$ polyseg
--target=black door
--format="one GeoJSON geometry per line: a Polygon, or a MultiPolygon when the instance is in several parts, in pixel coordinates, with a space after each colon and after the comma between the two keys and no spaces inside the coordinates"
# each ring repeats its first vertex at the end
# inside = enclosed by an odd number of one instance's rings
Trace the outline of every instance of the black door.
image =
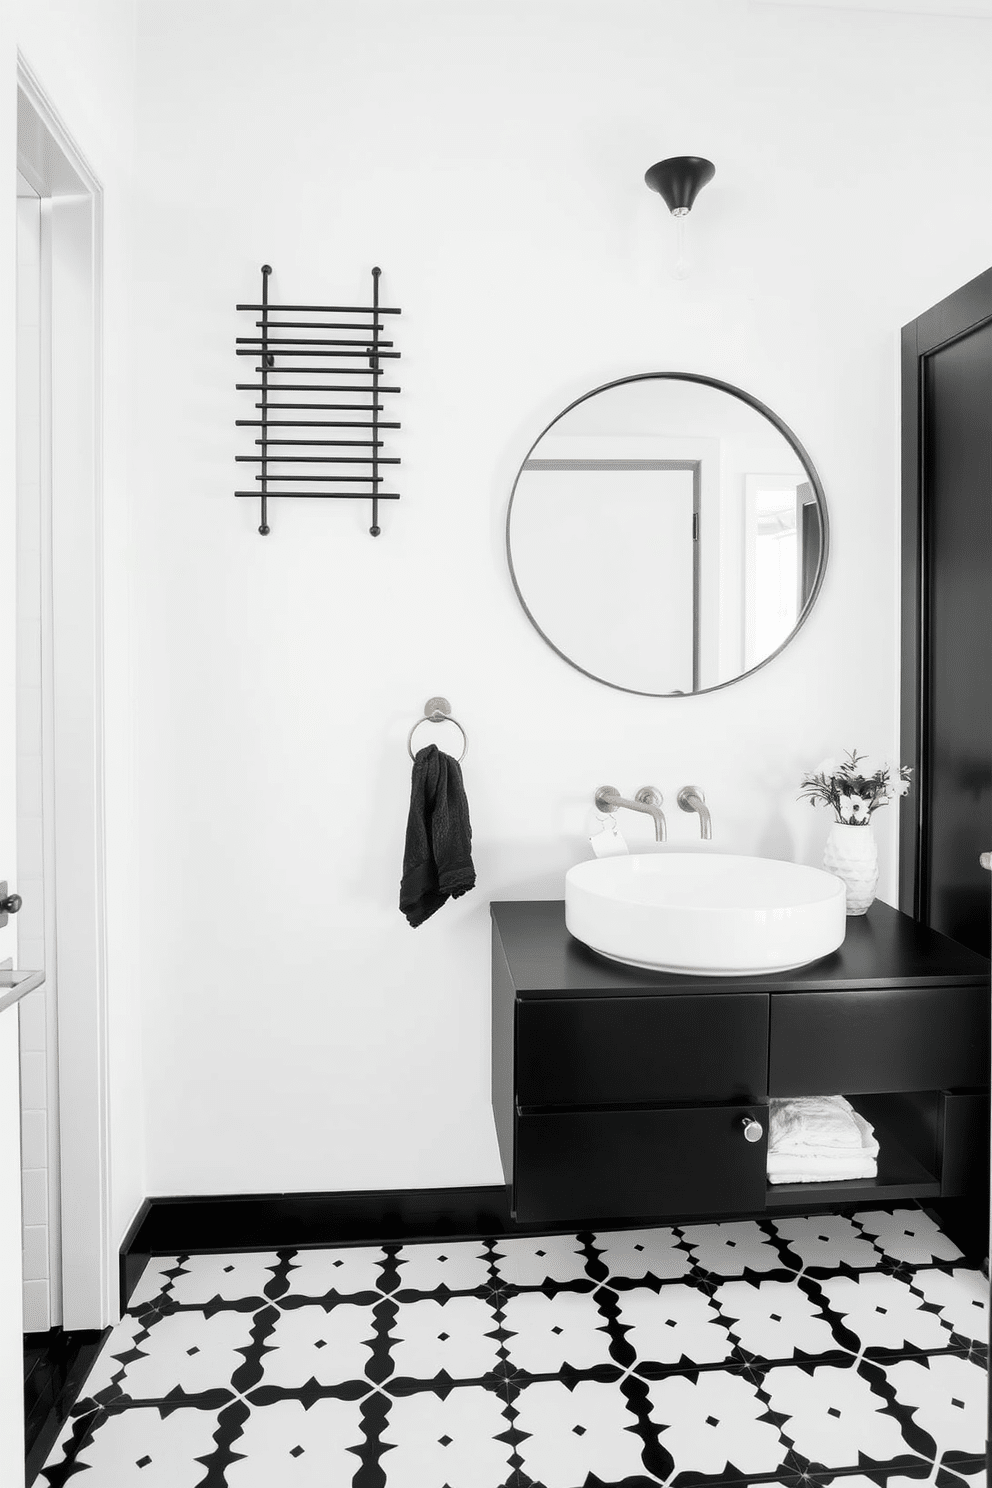
{"type": "Polygon", "coordinates": [[[900,906],[928,925],[987,956],[990,948],[990,884],[978,856],[992,847],[992,274],[991,270],[903,329],[904,518],[903,538],[903,760],[914,764],[913,811],[904,815],[900,906]]]}

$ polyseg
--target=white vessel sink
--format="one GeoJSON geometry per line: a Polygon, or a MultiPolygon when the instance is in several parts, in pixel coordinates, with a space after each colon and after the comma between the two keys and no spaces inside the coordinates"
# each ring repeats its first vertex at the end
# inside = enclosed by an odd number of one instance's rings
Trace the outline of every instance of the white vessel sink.
{"type": "Polygon", "coordinates": [[[697,853],[656,853],[598,859],[577,864],[567,872],[565,884],[566,925],[571,934],[601,955],[645,969],[707,976],[731,976],[783,971],[807,964],[834,951],[843,942],[846,929],[846,892],[842,880],[819,869],[778,860],[701,852],[697,853]]]}

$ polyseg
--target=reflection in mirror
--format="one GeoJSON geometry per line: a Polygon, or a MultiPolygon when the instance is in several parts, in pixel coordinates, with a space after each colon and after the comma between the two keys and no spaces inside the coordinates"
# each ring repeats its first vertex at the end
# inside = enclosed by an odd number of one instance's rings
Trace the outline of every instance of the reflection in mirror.
{"type": "Polygon", "coordinates": [[[573,666],[616,688],[654,695],[682,694],[720,687],[762,664],[788,641],[809,610],[820,584],[826,552],[826,520],[820,484],[801,446],[775,416],[737,389],[688,375],[647,374],[598,389],[565,410],[536,442],[517,476],[507,520],[507,551],[514,583],[524,609],[546,641],[573,666]]]}
{"type": "Polygon", "coordinates": [[[818,506],[811,484],[794,476],[752,475],[745,476],[745,670],[751,670],[787,642],[810,598],[817,574],[821,543],[818,506]]]}

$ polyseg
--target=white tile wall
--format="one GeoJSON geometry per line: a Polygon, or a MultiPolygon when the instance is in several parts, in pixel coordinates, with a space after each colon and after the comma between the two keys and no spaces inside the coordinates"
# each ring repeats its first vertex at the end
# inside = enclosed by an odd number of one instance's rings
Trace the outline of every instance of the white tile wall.
{"type": "Polygon", "coordinates": [[[28,765],[34,757],[40,759],[41,743],[40,689],[18,688],[18,713],[16,729],[19,774],[23,765],[28,765]]]}
{"type": "Polygon", "coordinates": [[[34,1327],[34,1321],[47,1315],[50,1307],[49,1282],[47,1277],[42,1280],[24,1280],[23,1285],[25,1331],[43,1331],[34,1327]]]}
{"type": "Polygon", "coordinates": [[[37,1110],[22,1111],[22,1161],[24,1170],[35,1168],[46,1168],[48,1155],[47,1118],[46,1112],[37,1110]]]}
{"type": "MultiPolygon", "coordinates": [[[[25,1281],[44,1280],[49,1279],[48,1240],[48,1224],[34,1225],[25,1224],[23,1232],[23,1275],[25,1281]]],[[[35,1331],[32,1320],[25,1317],[24,1328],[26,1332],[35,1331]]]]}
{"type": "Polygon", "coordinates": [[[46,1051],[21,1052],[21,1091],[22,1109],[47,1111],[47,1067],[46,1051]]]}
{"type": "MultiPolygon", "coordinates": [[[[43,996],[39,994],[25,999],[19,1004],[20,1044],[22,1059],[25,1052],[45,1051],[46,1045],[47,1021],[45,1002],[43,996]]],[[[19,945],[19,954],[24,956],[25,964],[33,964],[22,941],[19,945]]]]}
{"type": "Polygon", "coordinates": [[[52,957],[45,950],[54,930],[46,911],[46,821],[45,723],[46,643],[44,560],[46,527],[43,502],[47,490],[43,438],[46,358],[43,351],[42,256],[42,207],[37,198],[19,197],[17,260],[17,622],[16,655],[17,713],[17,889],[25,901],[17,920],[18,965],[49,970],[47,985],[21,1005],[20,1027],[24,1281],[24,1330],[43,1331],[59,1321],[58,1289],[51,1257],[58,1234],[52,1222],[58,1211],[57,1121],[54,1106],[57,1084],[52,957]]]}
{"type": "MultiPolygon", "coordinates": [[[[17,865],[19,886],[27,878],[44,879],[44,858],[43,823],[41,815],[28,815],[22,806],[18,813],[17,852],[17,865]]],[[[19,949],[23,949],[24,930],[21,926],[19,949]]],[[[42,926],[44,922],[42,914],[42,926]]]]}
{"type": "Polygon", "coordinates": [[[48,1174],[45,1168],[23,1170],[22,1179],[23,1225],[28,1226],[46,1226],[48,1218],[48,1174]]]}
{"type": "MultiPolygon", "coordinates": [[[[17,888],[24,901],[18,916],[19,943],[18,960],[22,966],[26,965],[22,951],[23,939],[44,940],[45,926],[44,903],[44,879],[42,874],[33,874],[19,867],[17,888]]],[[[18,827],[18,858],[20,855],[21,823],[19,818],[18,827]]]]}

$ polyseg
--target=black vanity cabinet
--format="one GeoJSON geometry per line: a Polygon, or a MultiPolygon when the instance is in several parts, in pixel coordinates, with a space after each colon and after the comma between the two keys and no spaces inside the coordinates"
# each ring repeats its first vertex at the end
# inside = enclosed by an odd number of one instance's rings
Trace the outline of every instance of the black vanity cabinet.
{"type": "Polygon", "coordinates": [[[989,962],[882,903],[849,922],[844,945],[829,957],[791,973],[715,979],[646,972],[602,959],[568,934],[561,900],[493,903],[493,1109],[514,1219],[522,1224],[753,1214],[770,1209],[962,1195],[988,1182],[989,962]],[[876,1179],[769,1186],[766,1175],[768,1097],[843,1093],[874,1126],[881,1147],[876,1179]]]}

